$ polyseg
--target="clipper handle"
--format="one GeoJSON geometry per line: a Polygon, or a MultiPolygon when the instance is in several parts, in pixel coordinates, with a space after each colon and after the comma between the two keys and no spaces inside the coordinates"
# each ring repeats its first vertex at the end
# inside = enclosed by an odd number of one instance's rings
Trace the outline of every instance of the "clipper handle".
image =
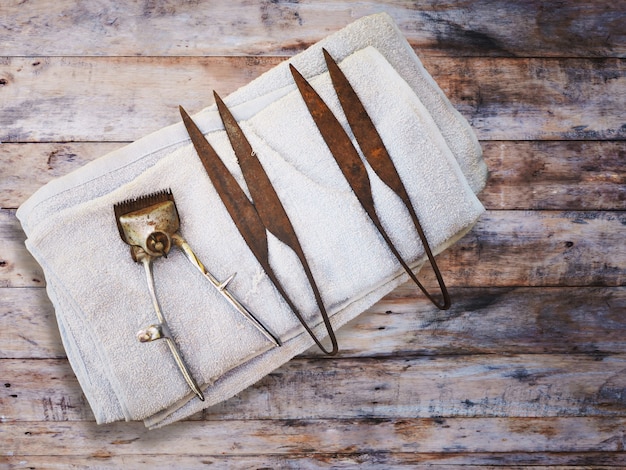
{"type": "Polygon", "coordinates": [[[276,346],[281,346],[281,340],[274,335],[243,305],[238,301],[236,297],[230,292],[226,288],[229,282],[235,277],[236,273],[231,275],[224,281],[220,282],[209,272],[198,258],[184,238],[177,233],[171,235],[172,243],[180,248],[187,258],[209,281],[229,303],[249,321],[270,341],[276,346]]]}
{"type": "Polygon", "coordinates": [[[204,401],[204,396],[197,383],[193,377],[170,333],[169,328],[160,307],[156,293],[152,269],[152,258],[147,254],[140,259],[144,266],[146,273],[148,287],[154,308],[160,323],[151,326],[138,332],[137,335],[139,341],[144,342],[149,342],[161,339],[166,340],[173,357],[180,371],[190,388],[201,401],[204,401]]]}

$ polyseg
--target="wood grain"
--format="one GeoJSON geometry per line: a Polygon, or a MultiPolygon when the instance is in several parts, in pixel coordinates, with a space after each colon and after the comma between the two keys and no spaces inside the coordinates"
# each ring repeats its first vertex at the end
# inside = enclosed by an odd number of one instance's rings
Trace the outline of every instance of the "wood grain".
{"type": "Polygon", "coordinates": [[[467,58],[447,60],[436,58],[424,58],[424,65],[454,105],[469,121],[481,140],[594,140],[623,139],[626,135],[626,97],[622,93],[626,84],[626,62],[622,59],[515,59],[467,58]]]}
{"type": "MultiPolygon", "coordinates": [[[[561,354],[584,353],[599,359],[606,355],[626,354],[626,343],[623,339],[623,332],[626,328],[626,288],[585,287],[565,288],[455,288],[451,290],[453,305],[449,311],[441,312],[416,292],[411,284],[405,284],[338,331],[341,357],[416,357],[422,355],[521,354],[561,354]]],[[[0,359],[61,359],[65,357],[51,303],[42,288],[0,289],[0,318],[4,326],[0,331],[0,359]]],[[[315,347],[301,356],[311,358],[320,356],[315,347]]]]}
{"type": "MultiPolygon", "coordinates": [[[[216,421],[233,420],[371,419],[413,417],[527,417],[624,416],[626,401],[621,393],[625,385],[626,355],[579,355],[532,354],[528,355],[488,355],[419,357],[415,358],[399,356],[382,361],[368,358],[327,360],[301,358],[290,361],[235,397],[203,411],[189,419],[216,421]]],[[[93,416],[67,361],[55,359],[42,361],[4,359],[0,362],[4,370],[0,398],[4,421],[93,421],[93,416]]]]}
{"type": "Polygon", "coordinates": [[[595,1],[444,0],[360,2],[275,0],[96,2],[7,0],[0,5],[0,255],[0,468],[201,468],[308,468],[571,469],[626,468],[625,436],[626,226],[626,3],[595,1]],[[229,401],[162,430],[146,431],[140,422],[97,426],[63,352],[41,269],[23,247],[24,236],[13,212],[39,186],[156,129],[179,121],[179,103],[193,113],[212,103],[211,88],[225,95],[362,15],[388,11],[434,78],[478,134],[492,175],[480,198],[489,211],[465,239],[439,257],[456,303],[448,312],[435,311],[409,283],[401,286],[339,332],[342,355],[331,360],[309,350],[229,401]]]}
{"type": "Polygon", "coordinates": [[[0,147],[0,208],[15,209],[43,185],[56,178],[63,176],[93,160],[106,154],[124,145],[123,143],[110,142],[102,143],[83,143],[69,142],[67,143],[45,143],[19,144],[3,143],[0,147]]]}
{"type": "MultiPolygon", "coordinates": [[[[624,285],[626,249],[623,242],[626,236],[625,212],[602,211],[595,212],[522,211],[493,211],[484,214],[469,234],[448,250],[439,256],[438,261],[448,284],[455,286],[574,286],[624,285]]],[[[425,268],[424,277],[430,274],[425,268]]]]}
{"type": "Polygon", "coordinates": [[[64,358],[65,354],[61,340],[52,304],[47,296],[45,289],[37,288],[0,288],[0,297],[3,301],[0,305],[0,320],[3,326],[0,330],[0,358],[64,358]]]}
{"type": "Polygon", "coordinates": [[[40,2],[33,5],[13,0],[3,3],[0,19],[0,55],[34,56],[131,55],[156,56],[190,56],[252,54],[291,55],[362,16],[384,11],[391,15],[412,46],[429,55],[510,56],[573,56],[577,57],[622,56],[626,53],[623,23],[626,19],[626,10],[622,3],[603,0],[593,2],[525,1],[422,1],[418,3],[390,0],[376,2],[298,1],[285,0],[250,2],[243,0],[178,2],[171,0],[150,1],[141,3],[106,0],[94,4],[84,3],[79,6],[68,0],[40,2]]]}
{"type": "MultiPolygon", "coordinates": [[[[301,470],[331,468],[335,469],[352,468],[364,468],[376,470],[410,469],[473,470],[498,470],[503,468],[514,468],[520,470],[608,470],[625,467],[626,463],[625,452],[593,452],[575,453],[553,452],[456,452],[438,453],[416,452],[381,452],[339,453],[302,453],[250,455],[206,454],[175,455],[176,465],[182,468],[200,468],[207,466],[237,470],[248,470],[252,468],[275,468],[301,470]]],[[[173,457],[153,456],[144,454],[134,455],[112,455],[106,452],[97,452],[91,455],[79,455],[65,456],[49,455],[0,457],[0,463],[4,461],[12,468],[42,468],[54,470],[98,468],[149,468],[155,470],[171,470],[173,457]]]]}
{"type": "MultiPolygon", "coordinates": [[[[626,303],[624,288],[452,288],[453,305],[449,311],[443,312],[437,310],[420,296],[416,298],[416,291],[408,282],[377,303],[364,314],[338,331],[343,356],[382,356],[407,357],[418,355],[527,354],[547,353],[554,354],[585,353],[601,357],[604,352],[621,353],[625,346],[622,333],[626,303]]],[[[312,349],[308,354],[318,354],[312,349]]]]}
{"type": "MultiPolygon", "coordinates": [[[[144,58],[129,57],[27,58],[6,58],[0,63],[1,95],[6,105],[0,117],[0,140],[4,142],[127,141],[135,140],[162,127],[179,122],[178,106],[182,105],[192,113],[214,103],[209,93],[213,87],[224,97],[285,58],[275,57],[260,58],[242,57],[196,58],[192,57],[144,58]]],[[[458,110],[469,120],[481,140],[613,140],[626,138],[626,59],[563,59],[425,58],[424,65],[458,110]]]]}
{"type": "MultiPolygon", "coordinates": [[[[471,232],[452,247],[437,257],[448,286],[476,287],[487,286],[501,287],[520,286],[618,286],[624,283],[626,255],[623,242],[626,231],[626,215],[621,212],[600,211],[596,212],[510,211],[492,211],[483,215],[471,232]]],[[[43,286],[45,281],[40,267],[26,250],[23,241],[25,237],[12,211],[0,210],[0,287],[24,287],[43,286]]],[[[426,267],[421,275],[427,285],[435,285],[434,278],[426,267]]]]}
{"type": "Polygon", "coordinates": [[[0,76],[6,82],[1,89],[4,102],[9,103],[0,117],[1,142],[114,141],[132,141],[166,126],[179,122],[178,106],[182,105],[191,112],[196,112],[212,103],[211,88],[215,89],[225,96],[284,59],[278,58],[186,58],[182,57],[164,58],[137,58],[131,57],[109,58],[28,57],[24,58],[5,58],[0,64],[0,76]]]}
{"type": "Polygon", "coordinates": [[[17,219],[14,210],[0,210],[0,288],[10,287],[45,286],[45,279],[41,267],[34,259],[26,249],[24,244],[25,236],[17,219]]]}
{"type": "Polygon", "coordinates": [[[49,455],[52,448],[57,456],[91,455],[105,458],[124,455],[212,455],[227,454],[233,456],[275,454],[302,454],[331,453],[344,454],[386,452],[452,453],[481,452],[507,453],[513,452],[614,452],[623,450],[625,418],[559,417],[537,420],[530,418],[422,418],[347,420],[269,420],[221,421],[200,421],[191,426],[187,423],[175,423],[165,428],[149,431],[140,423],[118,423],[102,426],[87,421],[3,423],[2,447],[25,457],[49,455]]]}
{"type": "Polygon", "coordinates": [[[485,159],[490,172],[486,188],[479,195],[481,201],[488,209],[504,209],[539,210],[568,208],[570,210],[597,210],[626,209],[626,141],[601,142],[595,141],[580,141],[522,142],[495,141],[481,143],[485,159]]]}

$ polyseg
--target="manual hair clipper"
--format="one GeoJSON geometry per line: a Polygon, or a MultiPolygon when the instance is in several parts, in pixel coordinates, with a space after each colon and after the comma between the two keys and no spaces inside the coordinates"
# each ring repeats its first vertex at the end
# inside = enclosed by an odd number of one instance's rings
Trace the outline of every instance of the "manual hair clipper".
{"type": "Polygon", "coordinates": [[[150,326],[137,332],[138,341],[149,342],[160,339],[165,339],[177,365],[190,388],[204,402],[204,396],[198,385],[192,376],[171,334],[157,299],[151,263],[158,257],[167,257],[173,244],[179,247],[186,257],[235,308],[251,322],[269,340],[276,346],[280,346],[280,341],[225,288],[234,277],[235,273],[221,283],[211,275],[200,261],[184,238],[178,232],[181,223],[171,190],[165,190],[119,203],[113,207],[119,232],[122,240],[130,246],[131,256],[135,262],[140,262],[145,266],[148,288],[159,323],[150,326]]]}

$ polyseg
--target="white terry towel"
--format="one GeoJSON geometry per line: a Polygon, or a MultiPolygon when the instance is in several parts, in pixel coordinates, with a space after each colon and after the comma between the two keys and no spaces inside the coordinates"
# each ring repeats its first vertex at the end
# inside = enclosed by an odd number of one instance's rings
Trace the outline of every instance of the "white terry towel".
{"type": "MultiPolygon", "coordinates": [[[[293,313],[287,308],[239,234],[205,172],[181,123],[146,137],[43,187],[17,211],[27,236],[27,247],[43,267],[68,358],[98,421],[143,420],[148,427],[158,427],[183,418],[238,393],[313,344],[293,313]],[[276,349],[214,290],[177,250],[154,264],[157,294],[181,352],[205,394],[206,402],[196,400],[179,372],[164,342],[138,343],[134,332],[156,321],[148,294],[142,265],[132,262],[127,245],[120,239],[112,212],[117,202],[171,187],[181,219],[181,232],[210,271],[220,280],[237,271],[229,289],[285,343],[276,349]]],[[[485,185],[486,171],[478,143],[466,121],[455,111],[385,13],[361,19],[290,60],[312,84],[349,131],[325,68],[321,46],[333,55],[363,101],[385,143],[409,193],[433,250],[440,252],[466,233],[484,210],[474,193],[485,185]]],[[[408,278],[393,257],[353,194],[312,121],[284,62],[225,99],[263,164],[297,232],[335,329],[356,316],[408,278]]],[[[370,171],[377,212],[401,253],[417,268],[424,260],[424,253],[403,203],[370,171]]],[[[308,283],[295,254],[270,235],[270,262],[284,286],[319,336],[325,332],[308,283]]],[[[214,105],[193,118],[244,189],[245,184],[214,105]]]]}

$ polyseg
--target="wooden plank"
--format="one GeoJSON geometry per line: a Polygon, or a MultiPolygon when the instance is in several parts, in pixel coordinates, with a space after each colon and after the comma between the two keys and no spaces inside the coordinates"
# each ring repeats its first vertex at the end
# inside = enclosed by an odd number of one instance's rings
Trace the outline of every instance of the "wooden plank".
{"type": "Polygon", "coordinates": [[[593,357],[579,355],[571,356],[552,355],[488,356],[474,356],[406,358],[388,359],[384,361],[363,359],[336,361],[302,360],[291,361],[236,397],[204,411],[202,419],[242,419],[377,418],[480,417],[625,416],[626,402],[621,397],[626,381],[620,377],[624,369],[624,357],[612,356],[599,362],[593,357]]]}
{"type": "MultiPolygon", "coordinates": [[[[285,59],[277,57],[258,58],[242,57],[187,58],[181,57],[155,58],[120,57],[112,58],[21,58],[4,58],[0,63],[1,90],[6,104],[0,117],[0,140],[4,142],[132,141],[160,128],[180,121],[178,106],[183,104],[191,113],[211,104],[210,89],[215,88],[224,96],[285,59]]],[[[470,122],[481,140],[610,140],[626,138],[626,76],[624,59],[531,59],[431,58],[423,60],[426,67],[453,103],[470,122]]]]}
{"type": "MultiPolygon", "coordinates": [[[[337,332],[343,356],[393,356],[481,354],[561,354],[578,353],[597,354],[599,358],[604,353],[623,353],[626,347],[623,340],[626,329],[626,290],[621,288],[453,288],[451,292],[453,304],[450,310],[443,312],[436,309],[407,283],[394,291],[337,332]]],[[[317,350],[311,349],[306,355],[318,355],[317,350]]]]}
{"type": "Polygon", "coordinates": [[[255,455],[260,458],[267,454],[344,454],[390,452],[450,453],[493,452],[500,453],[521,452],[614,452],[623,450],[624,442],[623,430],[626,425],[626,418],[596,418],[583,417],[534,419],[524,418],[462,418],[334,420],[265,420],[180,422],[161,429],[148,431],[139,423],[118,423],[99,427],[91,422],[73,422],[43,423],[31,422],[3,423],[2,428],[1,454],[15,456],[48,456],[52,448],[57,456],[99,456],[103,458],[126,455],[160,455],[164,458],[179,455],[255,455]]]}
{"type": "Polygon", "coordinates": [[[42,269],[26,249],[24,244],[25,236],[17,219],[14,210],[0,210],[0,288],[11,287],[15,287],[36,286],[41,287],[45,286],[45,280],[42,269]]]}
{"type": "MultiPolygon", "coordinates": [[[[625,452],[551,453],[542,452],[522,453],[465,453],[461,452],[437,454],[416,452],[396,453],[382,451],[373,453],[309,454],[265,454],[261,457],[250,455],[176,455],[175,459],[177,468],[191,469],[210,465],[219,468],[247,470],[253,468],[271,468],[307,470],[316,469],[366,468],[373,470],[413,469],[466,470],[500,470],[505,466],[519,470],[598,470],[620,468],[626,466],[625,452]]],[[[12,456],[4,458],[9,468],[24,469],[46,469],[53,470],[107,468],[149,468],[153,470],[170,470],[172,466],[172,459],[142,454],[138,455],[112,455],[104,453],[97,453],[93,455],[71,456],[46,455],[42,456],[12,456]]],[[[4,461],[0,456],[0,463],[4,461]]]]}
{"type": "MultiPolygon", "coordinates": [[[[447,284],[454,286],[578,286],[623,285],[625,281],[626,251],[624,244],[626,229],[626,212],[610,212],[492,211],[483,215],[472,231],[455,245],[440,255],[438,263],[445,275],[447,284]]],[[[423,276],[425,280],[431,273],[425,270],[423,276]]],[[[430,284],[434,285],[434,277],[430,284]]]]}
{"type": "Polygon", "coordinates": [[[19,144],[3,143],[0,147],[0,207],[15,209],[39,188],[53,179],[63,176],[93,160],[124,145],[123,143],[109,142],[98,142],[80,143],[73,142],[69,143],[39,143],[19,144]]]}
{"type": "MultiPolygon", "coordinates": [[[[453,307],[445,312],[438,311],[408,283],[389,295],[337,332],[342,357],[414,357],[418,355],[521,354],[554,354],[585,353],[600,358],[608,354],[626,354],[626,344],[623,339],[626,328],[626,288],[585,287],[579,288],[452,288],[453,307]]],[[[52,305],[42,288],[5,288],[0,291],[0,359],[27,359],[64,358],[65,354],[59,335],[52,305]]],[[[319,350],[312,348],[303,357],[320,357],[319,350]]]]}
{"type": "MultiPolygon", "coordinates": [[[[566,212],[538,211],[491,211],[483,215],[470,233],[437,258],[448,285],[460,287],[563,286],[619,286],[625,283],[626,250],[623,243],[626,230],[626,214],[619,211],[566,212]]],[[[0,210],[0,287],[14,287],[43,286],[44,280],[41,269],[27,251],[23,243],[25,237],[12,211],[0,210]]],[[[421,275],[427,284],[435,284],[426,268],[421,275]]]]}
{"type": "Polygon", "coordinates": [[[297,2],[286,0],[250,3],[243,0],[200,2],[163,1],[138,3],[109,0],[77,6],[69,0],[38,2],[32,5],[14,0],[3,3],[0,24],[2,33],[0,54],[57,56],[62,55],[222,55],[245,54],[292,54],[364,15],[385,11],[393,17],[412,45],[427,54],[521,56],[622,56],[626,52],[623,26],[626,14],[622,3],[603,1],[590,2],[524,1],[423,1],[416,4],[395,0],[376,2],[351,2],[302,0],[297,2]]]}
{"type": "Polygon", "coordinates": [[[0,358],[65,358],[65,353],[61,340],[52,304],[46,294],[45,289],[37,288],[1,288],[0,293],[0,344],[0,358]]]}
{"type": "Polygon", "coordinates": [[[0,386],[1,394],[0,399],[1,421],[5,422],[24,419],[34,413],[40,416],[39,421],[94,420],[91,410],[83,394],[76,378],[67,360],[24,360],[20,361],[6,360],[0,360],[1,367],[3,371],[0,386]]]}
{"type": "Polygon", "coordinates": [[[130,141],[166,126],[180,121],[178,106],[182,105],[192,113],[212,103],[211,89],[214,88],[225,96],[284,59],[278,58],[133,58],[6,58],[0,62],[0,75],[6,82],[2,87],[5,105],[0,120],[0,140],[4,142],[33,141],[130,141]]]}
{"type": "Polygon", "coordinates": [[[454,105],[469,121],[481,140],[596,140],[623,139],[626,135],[626,61],[622,60],[491,59],[487,58],[444,60],[436,58],[425,58],[423,63],[454,105]]]}
{"type": "MultiPolygon", "coordinates": [[[[508,356],[490,355],[415,357],[397,357],[384,360],[361,358],[332,360],[299,358],[286,363],[254,385],[228,400],[194,415],[191,420],[328,419],[430,417],[505,417],[626,416],[626,402],[624,398],[626,359],[625,355],[580,355],[533,354],[508,356]]],[[[5,422],[22,421],[93,421],[93,416],[67,360],[17,360],[5,359],[0,361],[3,371],[0,404],[5,422]]]]}
{"type": "MultiPolygon", "coordinates": [[[[482,145],[485,159],[490,173],[486,188],[480,193],[480,199],[488,209],[542,210],[567,208],[571,210],[597,210],[626,209],[626,178],[624,160],[626,153],[626,141],[482,141],[482,145]]],[[[0,195],[0,208],[16,208],[37,189],[54,178],[60,177],[121,146],[125,143],[89,142],[69,142],[65,143],[6,143],[0,146],[0,195]]]]}
{"type": "Polygon", "coordinates": [[[485,159],[490,172],[486,188],[479,195],[482,203],[489,209],[548,210],[557,210],[565,208],[569,210],[605,210],[626,209],[626,141],[610,142],[588,141],[556,141],[546,142],[532,141],[528,142],[518,141],[486,141],[481,143],[485,159]]]}

